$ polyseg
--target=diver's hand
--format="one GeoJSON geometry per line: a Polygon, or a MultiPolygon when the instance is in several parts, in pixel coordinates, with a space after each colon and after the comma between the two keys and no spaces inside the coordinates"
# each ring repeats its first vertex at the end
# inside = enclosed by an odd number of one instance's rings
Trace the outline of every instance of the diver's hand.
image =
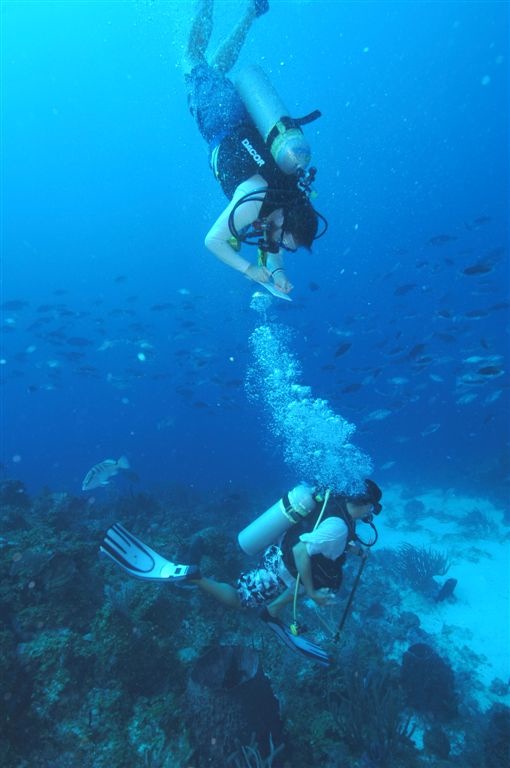
{"type": "Polygon", "coordinates": [[[321,607],[331,603],[334,598],[334,593],[330,589],[326,588],[322,588],[312,592],[308,594],[311,600],[321,607]]]}
{"type": "Polygon", "coordinates": [[[267,283],[271,281],[271,274],[267,268],[263,266],[259,266],[250,264],[244,272],[244,274],[247,278],[256,282],[263,283],[267,283]]]}
{"type": "Polygon", "coordinates": [[[351,554],[366,559],[368,556],[368,550],[367,550],[359,544],[355,542],[350,542],[347,547],[347,551],[351,554]]]}
{"type": "Polygon", "coordinates": [[[285,274],[281,268],[275,271],[277,272],[273,272],[273,279],[275,287],[282,292],[286,294],[292,290],[294,286],[290,282],[285,274]]]}

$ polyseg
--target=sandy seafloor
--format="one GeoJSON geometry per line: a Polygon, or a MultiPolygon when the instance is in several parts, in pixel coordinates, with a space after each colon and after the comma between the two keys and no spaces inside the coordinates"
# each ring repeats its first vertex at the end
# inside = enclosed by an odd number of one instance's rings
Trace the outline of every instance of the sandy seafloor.
{"type": "MultiPolygon", "coordinates": [[[[510,681],[510,526],[504,522],[504,509],[485,498],[464,495],[452,488],[446,490],[433,489],[413,497],[424,504],[425,510],[417,518],[403,513],[405,489],[398,486],[385,487],[383,512],[377,522],[380,539],[377,548],[397,549],[403,542],[418,546],[430,546],[447,554],[451,564],[446,576],[436,579],[440,585],[449,576],[458,580],[454,598],[438,603],[409,588],[404,588],[402,608],[417,613],[421,622],[421,628],[435,637],[438,652],[448,658],[454,670],[468,666],[473,670],[472,694],[482,709],[487,709],[495,702],[510,705],[510,695],[496,695],[489,690],[494,680],[498,679],[507,685],[510,681]],[[466,527],[466,518],[474,510],[478,510],[493,527],[466,527]]],[[[405,647],[394,649],[401,658],[405,647]]]]}

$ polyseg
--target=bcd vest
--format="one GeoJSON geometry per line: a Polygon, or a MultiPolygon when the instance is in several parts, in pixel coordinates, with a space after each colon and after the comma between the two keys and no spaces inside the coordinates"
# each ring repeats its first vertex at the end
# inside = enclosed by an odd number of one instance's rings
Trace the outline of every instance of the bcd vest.
{"type": "MultiPolygon", "coordinates": [[[[327,588],[338,591],[342,581],[342,569],[346,559],[345,553],[333,560],[320,554],[313,554],[311,558],[311,570],[314,589],[327,588]]],[[[313,531],[320,514],[321,505],[318,510],[313,512],[292,527],[285,535],[281,545],[283,563],[291,575],[295,578],[297,577],[297,570],[292,550],[299,540],[301,535],[313,531]]],[[[346,524],[348,528],[347,543],[356,539],[354,524],[348,513],[344,497],[338,497],[329,499],[322,521],[330,517],[340,517],[346,524]]]]}

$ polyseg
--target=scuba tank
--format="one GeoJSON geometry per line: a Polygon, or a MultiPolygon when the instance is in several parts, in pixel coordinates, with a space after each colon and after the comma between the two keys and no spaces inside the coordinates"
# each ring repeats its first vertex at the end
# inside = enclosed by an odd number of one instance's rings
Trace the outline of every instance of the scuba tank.
{"type": "Polygon", "coordinates": [[[315,501],[313,495],[315,489],[303,483],[297,486],[290,491],[239,533],[238,538],[239,545],[247,555],[254,555],[279,539],[279,537],[293,525],[309,514],[315,508],[315,501]]]}
{"type": "Polygon", "coordinates": [[[288,111],[264,71],[254,64],[242,70],[235,79],[235,86],[250,116],[280,169],[286,174],[303,174],[311,159],[311,151],[301,129],[300,125],[320,117],[320,112],[316,111],[303,118],[294,119],[288,116],[288,111]]]}

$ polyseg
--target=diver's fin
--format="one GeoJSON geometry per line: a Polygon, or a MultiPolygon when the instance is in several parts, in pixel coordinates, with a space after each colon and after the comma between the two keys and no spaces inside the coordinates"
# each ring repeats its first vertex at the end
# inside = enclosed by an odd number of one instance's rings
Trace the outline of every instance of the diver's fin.
{"type": "Polygon", "coordinates": [[[131,533],[120,524],[116,522],[107,532],[99,550],[110,557],[113,561],[134,577],[149,580],[165,580],[173,582],[179,582],[201,578],[198,566],[177,564],[164,558],[131,533]]]}
{"type": "Polygon", "coordinates": [[[295,635],[278,619],[270,615],[266,607],[260,611],[259,616],[266,624],[279,638],[284,643],[291,649],[324,666],[329,666],[331,662],[326,652],[318,645],[302,636],[295,635]]]}

